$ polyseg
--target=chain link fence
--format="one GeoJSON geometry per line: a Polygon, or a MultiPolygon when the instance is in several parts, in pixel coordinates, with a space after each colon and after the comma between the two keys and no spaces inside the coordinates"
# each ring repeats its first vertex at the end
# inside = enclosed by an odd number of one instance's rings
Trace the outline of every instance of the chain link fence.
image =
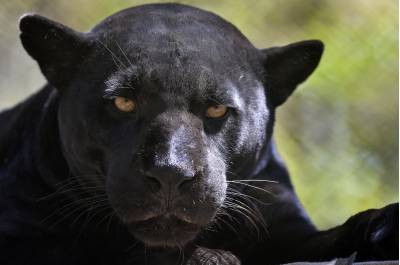
{"type": "MultiPolygon", "coordinates": [[[[398,200],[398,11],[398,2],[390,0],[336,0],[234,1],[188,0],[179,2],[196,6],[217,13],[234,24],[259,48],[286,44],[306,39],[321,39],[326,45],[325,53],[318,69],[279,110],[275,132],[279,148],[289,167],[295,186],[304,205],[318,226],[324,228],[343,222],[353,213],[367,208],[380,207],[387,203],[398,200]]],[[[123,8],[148,2],[123,0],[106,1],[50,0],[12,1],[0,0],[0,55],[0,109],[11,106],[39,88],[45,82],[36,65],[23,50],[18,38],[18,17],[25,12],[37,12],[82,31],[88,30],[103,18],[123,8]]]]}

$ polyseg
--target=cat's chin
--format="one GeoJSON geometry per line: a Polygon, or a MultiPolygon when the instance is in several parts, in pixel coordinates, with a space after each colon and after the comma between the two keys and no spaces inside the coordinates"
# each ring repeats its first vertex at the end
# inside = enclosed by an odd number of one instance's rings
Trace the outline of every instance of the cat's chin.
{"type": "Polygon", "coordinates": [[[181,247],[185,245],[196,238],[201,229],[199,225],[185,221],[173,215],[164,215],[155,217],[144,220],[131,222],[126,225],[134,237],[140,240],[148,246],[153,247],[181,247]]]}

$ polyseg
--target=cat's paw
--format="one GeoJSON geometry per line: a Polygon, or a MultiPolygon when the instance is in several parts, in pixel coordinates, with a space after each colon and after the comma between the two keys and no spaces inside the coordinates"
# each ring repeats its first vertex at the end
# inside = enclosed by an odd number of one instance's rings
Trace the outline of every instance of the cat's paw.
{"type": "Polygon", "coordinates": [[[358,214],[352,217],[349,221],[353,222],[355,225],[351,234],[355,243],[355,249],[358,253],[357,260],[398,260],[399,238],[399,203],[394,203],[380,209],[369,210],[358,214]]]}
{"type": "Polygon", "coordinates": [[[210,249],[198,247],[195,251],[189,260],[188,259],[187,265],[205,265],[203,264],[212,265],[240,265],[241,263],[239,259],[234,255],[231,252],[217,249],[210,249]]]}

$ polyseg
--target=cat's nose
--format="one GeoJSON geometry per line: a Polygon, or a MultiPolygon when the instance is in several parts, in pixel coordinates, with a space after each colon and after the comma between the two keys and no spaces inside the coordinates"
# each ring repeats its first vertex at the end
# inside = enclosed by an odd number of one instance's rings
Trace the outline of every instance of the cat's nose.
{"type": "Polygon", "coordinates": [[[161,166],[155,165],[145,172],[145,176],[148,181],[152,182],[160,190],[161,190],[167,194],[174,192],[174,193],[179,192],[184,188],[182,187],[189,185],[195,178],[195,174],[192,170],[186,169],[182,169],[175,166],[169,166],[165,165],[161,166]]]}

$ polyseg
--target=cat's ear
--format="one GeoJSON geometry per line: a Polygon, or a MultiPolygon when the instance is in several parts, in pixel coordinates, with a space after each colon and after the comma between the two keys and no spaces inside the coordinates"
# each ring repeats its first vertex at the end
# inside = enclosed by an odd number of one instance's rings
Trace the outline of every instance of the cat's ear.
{"type": "Polygon", "coordinates": [[[274,106],[279,106],[288,98],[297,86],[299,84],[306,80],[309,75],[313,72],[318,65],[323,52],[324,46],[322,42],[318,40],[309,40],[291,44],[286,46],[278,47],[274,47],[262,50],[263,61],[265,72],[264,80],[263,81],[267,91],[267,96],[274,106]]]}
{"type": "Polygon", "coordinates": [[[87,53],[90,47],[90,42],[86,34],[78,32],[61,24],[41,16],[34,14],[26,14],[21,17],[19,22],[20,32],[20,38],[23,46],[30,56],[37,61],[42,72],[50,84],[60,89],[67,86],[77,68],[76,66],[81,62],[87,53]]]}

